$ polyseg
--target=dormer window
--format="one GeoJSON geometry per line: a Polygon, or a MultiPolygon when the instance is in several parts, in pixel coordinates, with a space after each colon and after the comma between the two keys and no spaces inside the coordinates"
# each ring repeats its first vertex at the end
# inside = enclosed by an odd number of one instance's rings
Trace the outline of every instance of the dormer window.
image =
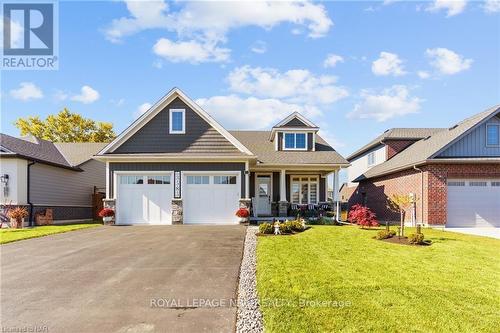
{"type": "Polygon", "coordinates": [[[169,112],[169,133],[172,134],[185,134],[185,109],[170,109],[169,112]]]}
{"type": "Polygon", "coordinates": [[[284,133],[284,149],[289,150],[306,150],[307,148],[307,137],[306,133],[284,133]]]}

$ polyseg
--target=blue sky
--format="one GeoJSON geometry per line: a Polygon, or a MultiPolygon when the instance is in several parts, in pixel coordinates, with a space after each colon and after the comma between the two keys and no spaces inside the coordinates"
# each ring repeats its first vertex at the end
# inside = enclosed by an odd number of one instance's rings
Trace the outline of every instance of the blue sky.
{"type": "Polygon", "coordinates": [[[123,130],[149,103],[153,103],[174,86],[179,87],[200,104],[228,129],[267,129],[293,111],[299,110],[322,128],[322,135],[345,156],[390,127],[445,127],[500,102],[500,2],[439,1],[419,2],[388,1],[384,2],[360,2],[246,3],[166,3],[160,2],[90,2],[61,2],[59,6],[59,71],[7,71],[1,73],[1,132],[18,135],[13,123],[17,117],[36,115],[44,117],[65,107],[97,120],[113,122],[117,132],[123,130]]]}

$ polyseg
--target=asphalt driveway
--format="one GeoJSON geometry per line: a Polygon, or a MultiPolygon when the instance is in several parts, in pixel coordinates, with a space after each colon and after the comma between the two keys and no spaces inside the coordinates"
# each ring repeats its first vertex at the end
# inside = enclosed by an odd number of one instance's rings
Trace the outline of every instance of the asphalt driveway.
{"type": "Polygon", "coordinates": [[[245,228],[241,226],[106,226],[1,245],[1,329],[44,327],[50,332],[229,332],[234,331],[236,315],[235,303],[239,269],[243,248],[245,228]]]}

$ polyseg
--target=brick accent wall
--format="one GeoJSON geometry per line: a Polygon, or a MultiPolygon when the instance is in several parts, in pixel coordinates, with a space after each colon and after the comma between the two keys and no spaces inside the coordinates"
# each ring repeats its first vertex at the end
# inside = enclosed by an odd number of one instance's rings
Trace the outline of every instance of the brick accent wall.
{"type": "Polygon", "coordinates": [[[391,158],[397,154],[402,151],[415,142],[415,140],[387,140],[384,142],[386,146],[386,160],[387,160],[391,158]]]}
{"type": "MultiPolygon", "coordinates": [[[[417,194],[416,215],[417,222],[422,221],[421,211],[423,206],[423,223],[434,225],[445,225],[447,218],[447,179],[492,178],[500,178],[500,164],[429,164],[419,168],[423,170],[423,198],[421,192],[421,175],[419,171],[411,169],[361,182],[356,190],[349,199],[349,207],[357,203],[365,202],[368,207],[374,211],[380,221],[399,222],[399,214],[391,209],[387,203],[391,195],[413,193],[417,194]]],[[[405,221],[411,221],[411,215],[407,213],[405,221]]]]}

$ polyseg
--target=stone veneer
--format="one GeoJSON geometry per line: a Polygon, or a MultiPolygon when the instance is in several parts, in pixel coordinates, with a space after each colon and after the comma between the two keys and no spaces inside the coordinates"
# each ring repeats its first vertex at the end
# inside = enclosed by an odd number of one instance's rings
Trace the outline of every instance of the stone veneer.
{"type": "Polygon", "coordinates": [[[183,206],[182,199],[172,199],[172,208],[171,206],[172,214],[172,224],[174,225],[183,224],[183,206]]]}

